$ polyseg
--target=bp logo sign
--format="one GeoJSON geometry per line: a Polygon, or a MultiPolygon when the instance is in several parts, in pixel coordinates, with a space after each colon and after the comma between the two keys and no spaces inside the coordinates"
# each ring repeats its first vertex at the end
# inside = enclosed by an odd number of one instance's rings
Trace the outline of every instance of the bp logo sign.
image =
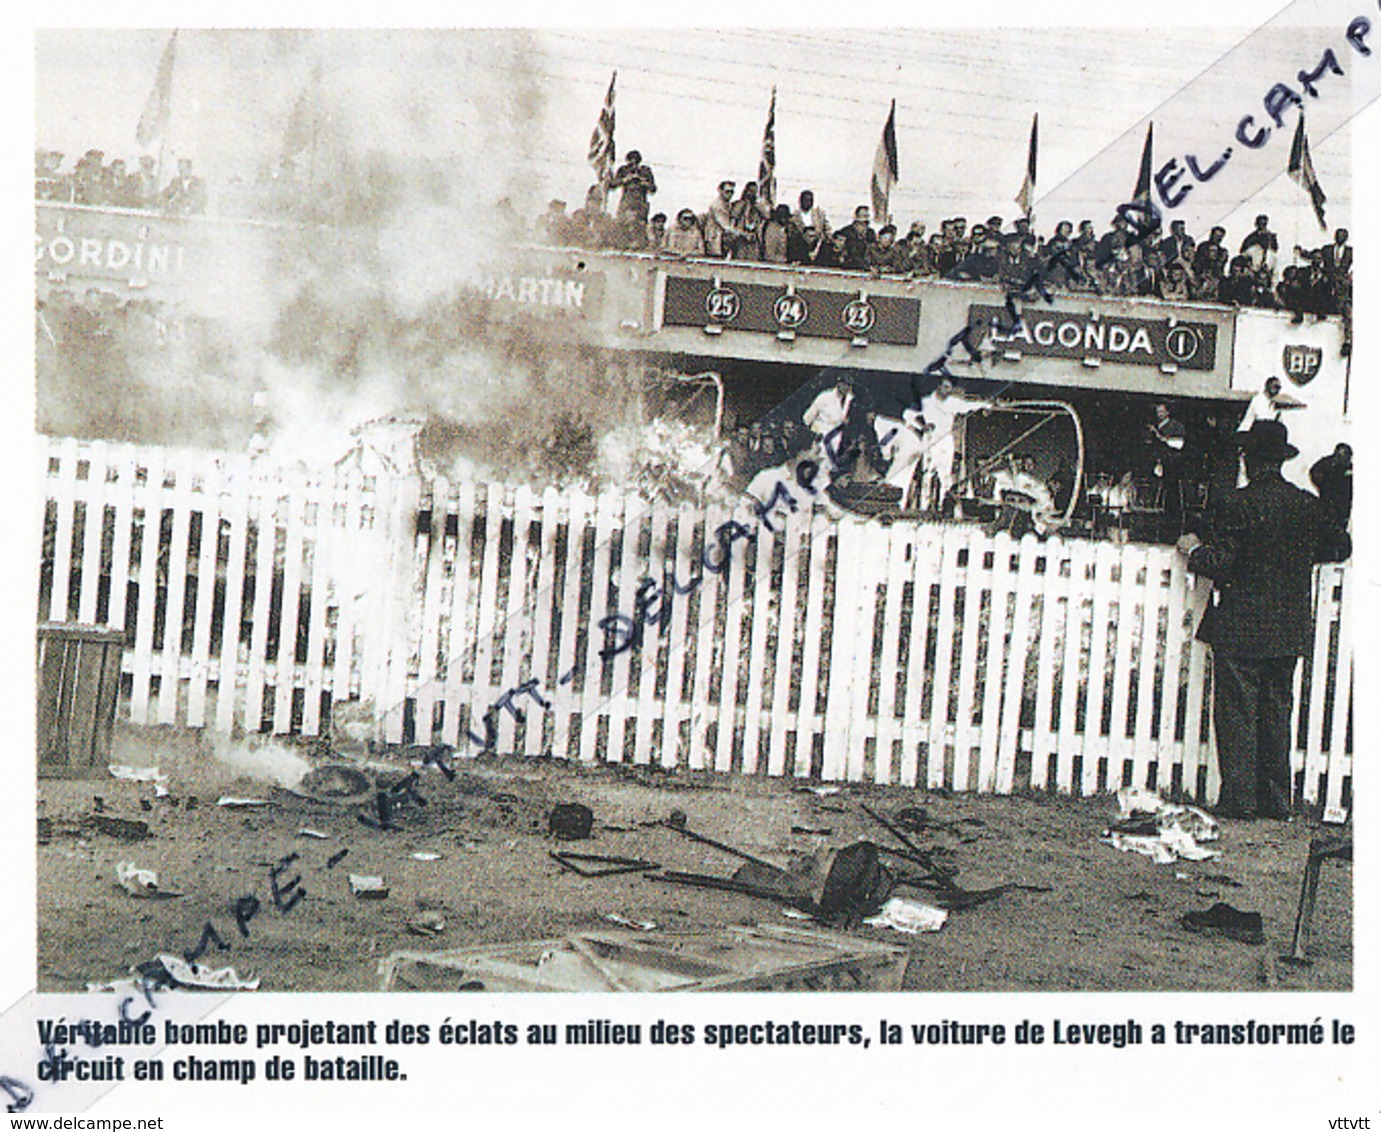
{"type": "Polygon", "coordinates": [[[1323,348],[1298,345],[1285,345],[1281,361],[1285,374],[1298,386],[1305,386],[1317,375],[1321,367],[1323,348]]]}

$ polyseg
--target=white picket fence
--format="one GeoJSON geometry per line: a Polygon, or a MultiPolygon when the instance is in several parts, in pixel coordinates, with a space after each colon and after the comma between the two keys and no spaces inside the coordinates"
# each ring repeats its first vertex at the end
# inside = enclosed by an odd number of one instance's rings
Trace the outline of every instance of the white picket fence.
{"type": "MultiPolygon", "coordinates": [[[[833,520],[820,511],[777,514],[769,531],[746,510],[655,506],[629,496],[351,474],[323,477],[204,454],[54,439],[46,452],[47,503],[39,619],[126,628],[122,708],[131,722],[319,735],[340,700],[373,702],[380,740],[567,758],[1005,793],[1025,788],[1087,794],[1135,783],[1206,800],[1216,796],[1208,654],[1191,636],[1208,592],[1166,547],[986,534],[975,525],[833,520]],[[732,517],[755,527],[721,575],[703,567],[723,557],[713,533],[732,517]],[[601,627],[611,612],[634,617],[640,585],[651,617],[638,643],[610,655],[629,634],[601,627]]],[[[1350,788],[1353,670],[1346,566],[1318,569],[1316,646],[1297,672],[1295,767],[1303,797],[1339,805],[1350,788]]]]}

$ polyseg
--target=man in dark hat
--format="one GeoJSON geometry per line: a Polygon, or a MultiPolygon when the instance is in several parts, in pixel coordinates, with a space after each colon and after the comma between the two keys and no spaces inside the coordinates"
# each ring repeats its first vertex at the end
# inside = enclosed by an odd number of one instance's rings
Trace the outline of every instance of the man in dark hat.
{"type": "Polygon", "coordinates": [[[1205,541],[1193,534],[1183,535],[1177,544],[1191,572],[1210,578],[1215,584],[1214,600],[1200,622],[1197,637],[1213,650],[1214,715],[1221,786],[1216,813],[1225,818],[1286,818],[1290,815],[1292,787],[1290,725],[1293,703],[1293,678],[1298,659],[1312,644],[1312,568],[1316,562],[1342,560],[1350,551],[1346,534],[1328,522],[1318,498],[1283,480],[1281,464],[1298,454],[1281,422],[1259,419],[1239,438],[1249,483],[1230,495],[1205,541]]]}
{"type": "Polygon", "coordinates": [[[657,189],[654,175],[649,166],[643,164],[640,152],[634,150],[627,152],[625,164],[615,170],[609,188],[620,188],[622,192],[616,214],[616,222],[646,228],[649,211],[649,196],[656,193],[657,189]]]}

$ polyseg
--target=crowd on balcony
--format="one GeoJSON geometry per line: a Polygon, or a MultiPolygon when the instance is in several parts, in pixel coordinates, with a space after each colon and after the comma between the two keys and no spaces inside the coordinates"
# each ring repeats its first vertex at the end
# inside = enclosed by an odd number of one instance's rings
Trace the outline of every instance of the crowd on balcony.
{"type": "Polygon", "coordinates": [[[141,155],[133,166],[120,157],[107,161],[103,151],[91,148],[68,169],[64,169],[64,153],[55,150],[40,149],[35,152],[35,195],[37,200],[106,207],[115,207],[158,212],[168,215],[183,216],[203,214],[206,208],[206,191],[204,181],[193,173],[191,160],[183,157],[177,161],[176,173],[165,181],[160,175],[156,159],[150,154],[141,155]]]}
{"type": "Polygon", "coordinates": [[[543,243],[868,272],[876,276],[998,282],[1024,288],[1034,279],[1047,289],[1288,310],[1298,319],[1350,313],[1353,254],[1346,229],[1337,229],[1332,242],[1316,249],[1293,248],[1292,263],[1283,261],[1278,237],[1263,214],[1233,253],[1221,225],[1201,240],[1187,233],[1182,219],[1150,232],[1121,214],[1101,233],[1090,220],[1059,222],[1049,236],[1038,236],[1025,216],[1008,225],[1000,215],[971,225],[965,216],[943,220],[935,232],[916,220],[903,230],[891,222],[876,226],[870,208],[860,205],[849,224],[833,228],[810,189],[799,193],[796,207],[763,199],[755,182],[724,181],[704,211],[687,208],[648,216],[656,177],[634,150],[606,186],[592,185],[581,208],[568,213],[565,201],[553,200],[537,222],[534,236],[543,243]],[[616,189],[620,198],[611,214],[606,197],[616,189]]]}

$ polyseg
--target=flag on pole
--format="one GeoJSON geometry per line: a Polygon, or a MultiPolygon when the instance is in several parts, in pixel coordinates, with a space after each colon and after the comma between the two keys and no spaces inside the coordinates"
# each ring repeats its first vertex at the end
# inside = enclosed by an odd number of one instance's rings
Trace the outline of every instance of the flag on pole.
{"type": "Polygon", "coordinates": [[[177,31],[173,30],[159,62],[153,87],[146,100],[136,128],[136,140],[140,147],[147,147],[156,139],[165,138],[170,119],[172,80],[175,60],[177,31]]]}
{"type": "Polygon", "coordinates": [[[1132,201],[1150,208],[1154,208],[1151,196],[1153,137],[1153,123],[1149,123],[1141,157],[1140,168],[1132,201]]]}
{"type": "Polygon", "coordinates": [[[895,100],[893,100],[877,151],[872,175],[871,190],[874,218],[880,223],[886,223],[890,218],[888,207],[891,187],[899,181],[899,173],[895,127],[895,100]]]}
{"type": "Polygon", "coordinates": [[[1022,187],[1015,199],[1021,208],[1025,217],[1030,220],[1032,215],[1037,176],[1038,114],[1034,114],[1030,135],[1026,173],[1022,187]]]}
{"type": "Polygon", "coordinates": [[[590,140],[588,159],[596,174],[596,182],[604,194],[609,187],[615,168],[615,85],[617,73],[614,70],[598,121],[590,140]]]}
{"type": "Polygon", "coordinates": [[[1326,200],[1326,196],[1317,178],[1312,162],[1305,130],[1304,113],[1301,111],[1292,143],[1288,166],[1288,175],[1310,194],[1315,215],[1322,229],[1327,229],[1324,207],[1326,200]]]}
{"type": "Polygon", "coordinates": [[[775,113],[776,89],[774,84],[772,91],[769,112],[764,132],[758,175],[758,198],[770,208],[775,205],[776,182],[775,171],[775,113]]]}

